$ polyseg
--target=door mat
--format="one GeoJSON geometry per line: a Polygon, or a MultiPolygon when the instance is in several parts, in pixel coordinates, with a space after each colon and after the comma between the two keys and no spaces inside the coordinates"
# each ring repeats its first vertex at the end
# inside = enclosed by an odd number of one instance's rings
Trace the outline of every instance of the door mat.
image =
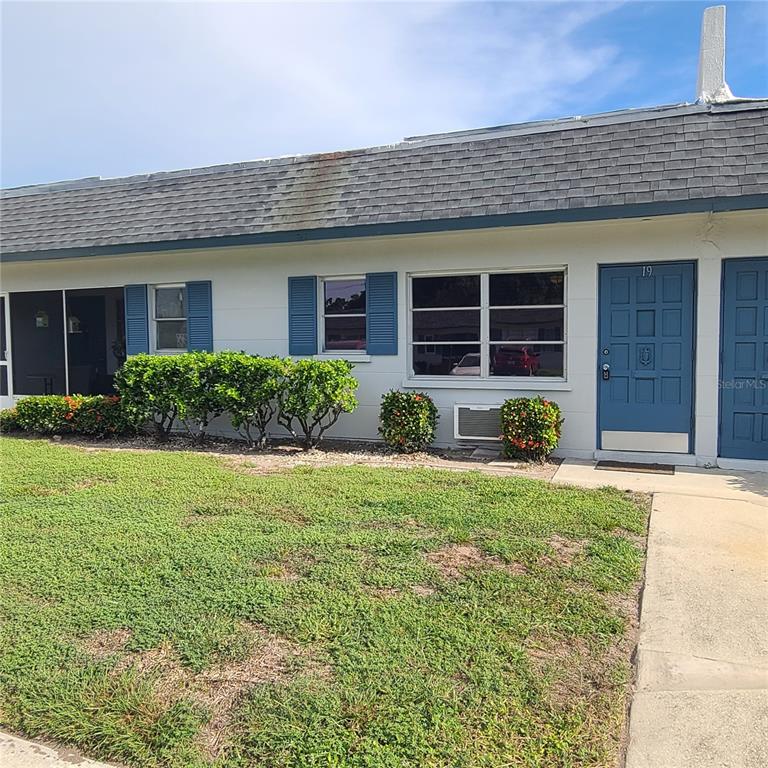
{"type": "Polygon", "coordinates": [[[598,462],[594,468],[598,470],[605,470],[654,474],[667,475],[675,475],[675,469],[673,465],[661,464],[647,464],[604,460],[598,462]]]}

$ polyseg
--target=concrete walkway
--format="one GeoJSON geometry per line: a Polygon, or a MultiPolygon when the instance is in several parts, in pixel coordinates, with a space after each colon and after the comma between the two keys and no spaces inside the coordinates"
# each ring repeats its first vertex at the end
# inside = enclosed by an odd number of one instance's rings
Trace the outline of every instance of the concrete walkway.
{"type": "Polygon", "coordinates": [[[591,462],[565,462],[555,475],[554,482],[591,487],[610,485],[653,493],[645,587],[642,602],[636,687],[631,708],[627,768],[765,768],[768,764],[768,474],[729,472],[678,468],[674,476],[596,470],[591,462]]]}
{"type": "Polygon", "coordinates": [[[5,768],[114,768],[86,758],[74,750],[62,747],[58,748],[48,746],[33,742],[0,732],[0,767],[5,768]]]}

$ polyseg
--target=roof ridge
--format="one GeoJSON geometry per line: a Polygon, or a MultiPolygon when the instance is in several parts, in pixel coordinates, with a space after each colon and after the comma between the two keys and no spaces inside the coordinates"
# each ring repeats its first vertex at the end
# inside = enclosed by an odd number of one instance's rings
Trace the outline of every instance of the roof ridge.
{"type": "Polygon", "coordinates": [[[588,115],[559,118],[460,131],[417,136],[404,139],[404,142],[434,143],[451,143],[455,141],[482,140],[522,135],[643,121],[663,117],[681,117],[692,114],[717,113],[763,109],[768,109],[768,98],[763,99],[735,99],[717,104],[683,103],[616,110],[588,115]]]}

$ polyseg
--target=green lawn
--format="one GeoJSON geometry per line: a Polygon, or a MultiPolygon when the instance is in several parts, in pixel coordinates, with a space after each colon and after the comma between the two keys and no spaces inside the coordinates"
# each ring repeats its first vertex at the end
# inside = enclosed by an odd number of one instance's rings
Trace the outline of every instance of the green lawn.
{"type": "Polygon", "coordinates": [[[561,489],[535,480],[423,469],[301,468],[277,474],[253,475],[222,458],[182,452],[85,451],[44,441],[2,438],[2,499],[0,523],[0,727],[77,746],[94,756],[139,766],[252,766],[390,768],[524,766],[614,766],[625,715],[636,592],[642,569],[646,511],[622,491],[561,489]]]}

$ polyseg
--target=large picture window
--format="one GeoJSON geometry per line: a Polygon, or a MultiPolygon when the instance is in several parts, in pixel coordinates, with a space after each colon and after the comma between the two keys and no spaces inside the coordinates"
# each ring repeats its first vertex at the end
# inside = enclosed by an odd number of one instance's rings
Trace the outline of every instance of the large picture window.
{"type": "Polygon", "coordinates": [[[186,350],[188,345],[187,336],[187,310],[186,285],[167,285],[155,286],[153,292],[154,350],[160,352],[186,350]]]}
{"type": "Polygon", "coordinates": [[[322,329],[323,351],[327,352],[348,351],[364,352],[366,348],[366,281],[364,277],[351,277],[347,278],[327,278],[322,280],[323,302],[322,329]]]}
{"type": "Polygon", "coordinates": [[[415,276],[411,277],[411,374],[415,376],[460,376],[480,378],[503,377],[536,377],[563,378],[565,371],[565,272],[560,270],[533,272],[487,272],[467,275],[415,276]]]}

